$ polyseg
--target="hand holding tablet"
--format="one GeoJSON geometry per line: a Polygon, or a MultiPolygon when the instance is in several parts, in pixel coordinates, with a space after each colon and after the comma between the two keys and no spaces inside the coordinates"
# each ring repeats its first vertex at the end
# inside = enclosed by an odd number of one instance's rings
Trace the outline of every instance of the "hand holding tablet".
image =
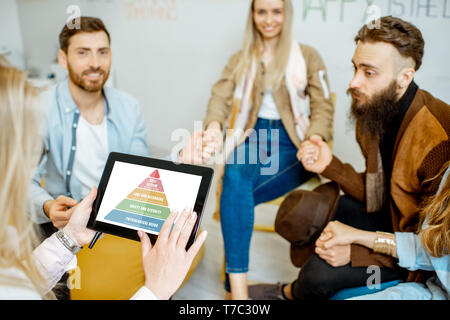
{"type": "Polygon", "coordinates": [[[198,237],[191,247],[186,251],[186,246],[197,219],[197,216],[195,212],[184,210],[177,218],[178,212],[171,212],[162,227],[156,243],[152,246],[149,238],[145,232],[138,231],[142,244],[142,260],[145,277],[145,286],[149,288],[159,299],[169,299],[179,287],[184,279],[191,265],[194,258],[203,244],[208,233],[204,230],[198,237]]]}
{"type": "Polygon", "coordinates": [[[98,194],[94,204],[88,227],[95,230],[139,241],[136,231],[142,231],[148,234],[152,243],[155,242],[164,223],[173,211],[180,211],[184,208],[193,208],[198,216],[186,246],[187,248],[191,246],[196,236],[205,205],[213,173],[211,168],[193,165],[181,164],[176,164],[170,161],[161,160],[112,152],[109,156],[98,188],[98,194]]]}
{"type": "Polygon", "coordinates": [[[88,194],[77,206],[73,207],[73,212],[63,230],[77,245],[81,247],[89,243],[93,238],[96,233],[92,230],[86,228],[89,218],[91,212],[91,208],[97,194],[97,188],[93,187],[88,194]]]}
{"type": "MultiPolygon", "coordinates": [[[[206,239],[207,233],[205,230],[199,235],[190,248],[186,250],[187,243],[191,235],[197,220],[197,214],[189,210],[185,210],[179,214],[175,211],[171,212],[162,227],[157,240],[153,247],[147,233],[140,231],[136,231],[142,243],[142,262],[145,278],[145,285],[158,299],[169,299],[179,287],[185,278],[194,258],[197,254],[206,239]]],[[[75,209],[64,229],[65,233],[80,246],[82,246],[90,242],[94,235],[94,231],[87,229],[86,225],[91,212],[91,206],[97,193],[96,188],[92,188],[91,192],[85,197],[75,209]]]]}

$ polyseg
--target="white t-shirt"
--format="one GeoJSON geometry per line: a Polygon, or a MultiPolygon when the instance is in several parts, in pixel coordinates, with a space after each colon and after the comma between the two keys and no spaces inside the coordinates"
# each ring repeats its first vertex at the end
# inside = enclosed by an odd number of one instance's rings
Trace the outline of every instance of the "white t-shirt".
{"type": "Polygon", "coordinates": [[[260,118],[272,120],[278,120],[282,119],[279,113],[271,91],[266,91],[263,97],[263,98],[260,110],[258,114],[258,118],[260,118]]]}
{"type": "Polygon", "coordinates": [[[89,123],[80,115],[76,136],[76,149],[73,167],[73,173],[80,182],[81,186],[81,194],[85,197],[89,192],[93,186],[97,186],[100,179],[107,160],[108,152],[107,122],[105,116],[101,124],[97,125],[93,125],[89,123]]]}

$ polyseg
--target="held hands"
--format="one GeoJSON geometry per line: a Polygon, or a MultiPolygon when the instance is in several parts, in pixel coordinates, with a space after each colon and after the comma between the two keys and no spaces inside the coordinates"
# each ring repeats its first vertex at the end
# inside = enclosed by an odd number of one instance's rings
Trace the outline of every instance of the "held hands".
{"type": "Polygon", "coordinates": [[[316,243],[316,246],[319,242],[326,250],[330,248],[337,245],[344,245],[351,244],[356,242],[359,229],[349,226],[338,221],[331,221],[325,228],[316,243]]]}
{"type": "Polygon", "coordinates": [[[332,153],[330,148],[326,142],[318,135],[312,135],[310,139],[303,142],[297,154],[298,161],[301,161],[305,169],[309,171],[314,173],[321,174],[331,162],[332,158],[332,153]]]}
{"type": "Polygon", "coordinates": [[[142,245],[142,260],[145,277],[145,284],[159,299],[169,299],[179,287],[184,279],[191,265],[194,258],[203,244],[207,236],[207,232],[203,231],[189,249],[190,250],[186,251],[186,246],[197,218],[196,212],[184,210],[179,216],[171,231],[172,226],[177,216],[177,212],[171,212],[162,227],[157,240],[153,247],[147,234],[140,231],[138,232],[142,245]]]}
{"type": "Polygon", "coordinates": [[[178,157],[180,162],[188,164],[199,164],[203,163],[202,154],[202,144],[204,132],[202,131],[197,131],[192,134],[189,139],[186,145],[179,153],[178,157]]]}
{"type": "Polygon", "coordinates": [[[210,160],[212,156],[222,148],[223,142],[223,138],[219,123],[214,122],[211,123],[206,131],[197,131],[192,134],[183,150],[179,154],[179,160],[184,163],[195,164],[201,164],[206,162],[210,160]]]}
{"type": "Polygon", "coordinates": [[[223,145],[223,135],[219,124],[213,122],[204,133],[204,147],[202,156],[204,161],[208,161],[211,157],[221,149],[223,145]]]}
{"type": "Polygon", "coordinates": [[[353,228],[338,221],[329,222],[316,242],[315,252],[324,260],[333,267],[337,267],[345,265],[350,262],[351,247],[350,245],[355,242],[358,229],[353,228]]]}

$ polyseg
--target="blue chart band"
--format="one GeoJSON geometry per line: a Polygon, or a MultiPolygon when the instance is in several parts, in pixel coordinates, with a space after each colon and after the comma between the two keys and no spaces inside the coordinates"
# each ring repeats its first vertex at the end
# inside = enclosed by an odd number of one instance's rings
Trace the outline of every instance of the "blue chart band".
{"type": "Polygon", "coordinates": [[[159,232],[162,226],[165,221],[163,220],[153,218],[141,215],[139,215],[119,210],[113,209],[110,213],[106,215],[105,220],[116,222],[128,225],[142,229],[154,232],[159,232]]]}

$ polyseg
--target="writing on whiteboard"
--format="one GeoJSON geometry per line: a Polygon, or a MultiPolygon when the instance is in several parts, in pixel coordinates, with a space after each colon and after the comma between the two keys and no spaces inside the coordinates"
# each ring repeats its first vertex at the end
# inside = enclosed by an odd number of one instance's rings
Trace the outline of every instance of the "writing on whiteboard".
{"type": "Polygon", "coordinates": [[[309,18],[320,18],[323,22],[338,19],[340,23],[350,19],[361,19],[363,23],[366,23],[374,7],[378,7],[382,15],[392,15],[403,19],[414,18],[450,19],[450,0],[381,0],[302,0],[302,18],[305,22],[309,18]],[[355,15],[355,7],[361,7],[360,16],[355,15]]]}
{"type": "Polygon", "coordinates": [[[125,12],[125,15],[128,20],[161,20],[176,21],[178,18],[177,9],[177,5],[176,0],[128,0],[123,2],[123,8],[125,12]]]}

